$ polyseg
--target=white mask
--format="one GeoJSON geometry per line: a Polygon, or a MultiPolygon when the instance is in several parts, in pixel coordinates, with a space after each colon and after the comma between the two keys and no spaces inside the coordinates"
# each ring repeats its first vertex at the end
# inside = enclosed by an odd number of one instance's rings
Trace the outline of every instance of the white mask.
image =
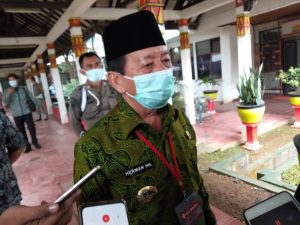
{"type": "Polygon", "coordinates": [[[102,68],[97,68],[90,70],[86,71],[87,79],[93,82],[97,82],[101,80],[106,80],[106,71],[102,68]]]}
{"type": "Polygon", "coordinates": [[[17,84],[17,80],[9,80],[9,85],[14,88],[17,87],[18,83],[17,84]]]}

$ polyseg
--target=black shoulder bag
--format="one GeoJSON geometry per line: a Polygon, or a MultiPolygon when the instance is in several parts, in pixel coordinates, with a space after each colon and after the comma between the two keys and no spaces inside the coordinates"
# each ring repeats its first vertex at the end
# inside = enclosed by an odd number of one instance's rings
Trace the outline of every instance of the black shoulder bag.
{"type": "Polygon", "coordinates": [[[26,103],[28,106],[31,112],[35,112],[36,110],[36,106],[32,99],[30,98],[29,94],[28,94],[26,89],[24,88],[22,89],[24,90],[26,97],[26,103]]]}

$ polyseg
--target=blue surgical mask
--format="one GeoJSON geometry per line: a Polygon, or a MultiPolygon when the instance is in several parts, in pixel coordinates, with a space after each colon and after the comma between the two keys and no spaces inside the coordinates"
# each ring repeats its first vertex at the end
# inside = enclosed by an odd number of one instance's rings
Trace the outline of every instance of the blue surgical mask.
{"type": "Polygon", "coordinates": [[[95,68],[97,69],[93,69],[86,71],[87,79],[93,82],[97,82],[101,80],[105,80],[106,78],[106,71],[102,68],[95,68]]]}
{"type": "Polygon", "coordinates": [[[168,102],[174,93],[174,85],[175,79],[173,76],[173,72],[172,68],[156,72],[146,74],[133,77],[134,78],[126,77],[125,78],[133,80],[135,84],[136,90],[136,94],[137,95],[133,96],[127,92],[126,94],[136,100],[140,104],[144,107],[148,109],[156,109],[164,107],[168,102]]]}
{"type": "Polygon", "coordinates": [[[9,85],[14,88],[16,88],[18,84],[17,81],[18,80],[9,80],[9,85]]]}

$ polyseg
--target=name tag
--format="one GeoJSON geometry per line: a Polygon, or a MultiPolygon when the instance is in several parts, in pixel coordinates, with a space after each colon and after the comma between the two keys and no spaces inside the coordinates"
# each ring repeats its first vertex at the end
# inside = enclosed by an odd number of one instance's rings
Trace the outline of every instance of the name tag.
{"type": "Polygon", "coordinates": [[[154,168],[154,164],[152,160],[145,162],[137,165],[131,168],[130,168],[124,172],[125,177],[129,178],[130,177],[140,174],[149,170],[153,168],[154,168]]]}
{"type": "Polygon", "coordinates": [[[181,202],[175,209],[178,218],[181,225],[194,225],[199,224],[199,221],[201,221],[202,213],[203,215],[202,202],[200,197],[196,192],[192,192],[192,194],[190,195],[181,202]]]}

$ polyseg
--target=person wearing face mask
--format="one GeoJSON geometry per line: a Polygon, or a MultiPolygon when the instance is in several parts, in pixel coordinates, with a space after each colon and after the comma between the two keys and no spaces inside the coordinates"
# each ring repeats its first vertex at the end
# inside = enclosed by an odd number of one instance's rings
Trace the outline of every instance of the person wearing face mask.
{"type": "Polygon", "coordinates": [[[32,149],[26,132],[25,125],[26,124],[28,129],[31,136],[31,142],[37,150],[41,148],[41,146],[38,142],[36,134],[36,128],[33,120],[32,113],[28,104],[29,99],[36,104],[35,100],[29,90],[24,86],[19,85],[18,78],[16,74],[8,74],[8,80],[10,87],[5,90],[3,99],[5,104],[10,110],[14,119],[16,125],[19,130],[23,135],[27,143],[25,153],[29,153],[32,149]]]}
{"type": "Polygon", "coordinates": [[[106,72],[103,67],[100,57],[94,52],[89,52],[81,55],[79,59],[79,63],[81,68],[80,72],[86,76],[87,80],[85,84],[79,86],[74,90],[70,96],[70,122],[71,126],[74,130],[80,137],[84,135],[95,123],[112,109],[114,108],[117,102],[117,93],[106,81],[106,72]],[[83,125],[85,122],[85,126],[83,125]]]}
{"type": "Polygon", "coordinates": [[[108,68],[108,81],[122,96],[114,109],[104,117],[82,138],[75,144],[74,181],[78,181],[83,175],[96,165],[101,165],[101,170],[94,178],[83,185],[81,194],[78,199],[78,204],[95,201],[124,199],[127,205],[129,221],[130,225],[150,224],[171,225],[187,224],[194,225],[216,225],[216,219],[209,205],[208,195],[204,187],[202,178],[197,167],[197,160],[196,137],[192,126],[184,113],[168,103],[174,92],[174,80],[171,60],[165,43],[153,14],[148,11],[141,11],[121,18],[109,25],[103,33],[103,38],[108,68]]]}

